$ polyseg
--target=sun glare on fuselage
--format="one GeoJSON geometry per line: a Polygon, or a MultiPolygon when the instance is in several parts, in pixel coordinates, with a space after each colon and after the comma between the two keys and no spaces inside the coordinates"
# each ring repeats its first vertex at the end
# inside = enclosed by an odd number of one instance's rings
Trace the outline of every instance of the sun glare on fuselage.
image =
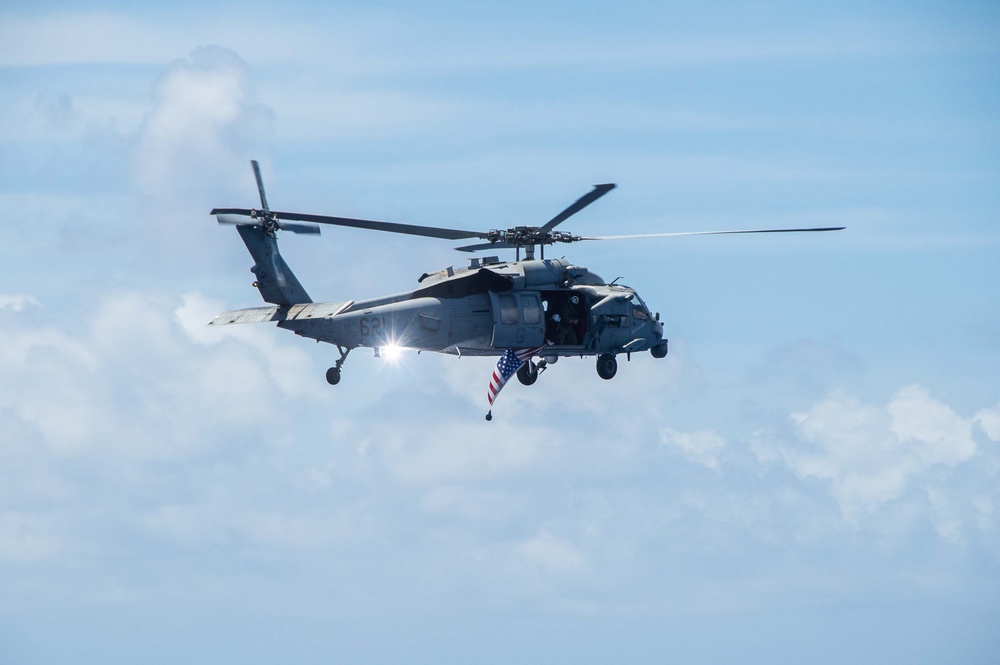
{"type": "Polygon", "coordinates": [[[400,360],[403,352],[403,347],[394,344],[390,344],[379,348],[379,356],[391,363],[395,363],[400,360]]]}

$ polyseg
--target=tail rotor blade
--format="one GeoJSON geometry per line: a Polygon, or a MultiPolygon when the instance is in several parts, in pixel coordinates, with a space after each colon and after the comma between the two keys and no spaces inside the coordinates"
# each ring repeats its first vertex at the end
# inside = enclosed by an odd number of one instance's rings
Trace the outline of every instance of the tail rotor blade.
{"type": "Polygon", "coordinates": [[[270,210],[267,202],[262,178],[257,160],[251,160],[252,165],[261,200],[262,208],[265,212],[270,210]]]}
{"type": "Polygon", "coordinates": [[[244,215],[227,213],[217,213],[213,211],[219,224],[234,225],[252,225],[256,222],[248,215],[244,215]]]}
{"type": "MultiPolygon", "coordinates": [[[[262,216],[253,217],[248,209],[213,209],[211,213],[216,216],[218,223],[226,225],[249,226],[261,226],[264,222],[262,216]]],[[[319,226],[315,224],[287,222],[275,219],[275,228],[293,233],[317,235],[321,233],[319,226]]]]}
{"type": "Polygon", "coordinates": [[[312,234],[317,235],[321,233],[320,227],[312,224],[304,224],[280,222],[278,228],[284,231],[301,234],[312,234]]]}

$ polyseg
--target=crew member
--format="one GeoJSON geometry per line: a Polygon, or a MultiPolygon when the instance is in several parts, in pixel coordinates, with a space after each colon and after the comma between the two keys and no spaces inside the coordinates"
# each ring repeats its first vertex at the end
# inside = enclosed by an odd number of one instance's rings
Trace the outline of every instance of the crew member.
{"type": "Polygon", "coordinates": [[[574,294],[564,300],[557,314],[553,316],[553,320],[557,321],[556,337],[555,342],[561,345],[575,345],[579,343],[578,332],[579,320],[579,297],[574,294]]]}

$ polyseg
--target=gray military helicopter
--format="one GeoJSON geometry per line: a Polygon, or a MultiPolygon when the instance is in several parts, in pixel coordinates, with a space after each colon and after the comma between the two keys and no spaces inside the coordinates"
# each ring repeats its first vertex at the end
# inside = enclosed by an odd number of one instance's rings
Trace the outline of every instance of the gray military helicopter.
{"type": "Polygon", "coordinates": [[[540,372],[563,356],[596,357],[597,373],[604,380],[616,376],[619,356],[648,350],[654,358],[664,358],[669,350],[659,313],[653,314],[633,288],[603,279],[586,268],[562,259],[544,259],[546,245],[587,241],[698,235],[832,231],[846,227],[685,232],[610,236],[577,236],[554,228],[615,188],[615,184],[600,184],[540,227],[519,225],[505,230],[474,231],[309,214],[273,211],[269,208],[257,160],[252,162],[262,209],[216,208],[211,211],[219,223],[234,225],[253,259],[254,286],[271,306],[225,311],[214,317],[209,326],[268,321],[304,337],[336,345],[341,357],[325,373],[331,386],[340,383],[344,362],[353,348],[370,347],[378,356],[385,349],[398,347],[464,356],[501,356],[507,348],[532,351],[516,374],[521,384],[534,385],[540,372]],[[455,248],[460,251],[515,249],[515,261],[501,261],[498,256],[472,257],[468,266],[422,274],[414,290],[372,299],[314,303],[284,260],[277,247],[276,231],[319,235],[319,223],[452,240],[480,240],[474,244],[455,248]]]}

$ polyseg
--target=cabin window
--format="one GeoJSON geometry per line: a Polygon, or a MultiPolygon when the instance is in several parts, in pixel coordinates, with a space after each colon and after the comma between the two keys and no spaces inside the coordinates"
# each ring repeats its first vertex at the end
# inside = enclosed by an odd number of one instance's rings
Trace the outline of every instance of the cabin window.
{"type": "Polygon", "coordinates": [[[514,325],[518,323],[518,307],[514,294],[498,294],[498,298],[500,307],[500,313],[501,323],[507,325],[514,325]]]}
{"type": "Polygon", "coordinates": [[[533,295],[526,294],[521,296],[521,300],[523,315],[523,322],[528,325],[539,324],[542,320],[542,311],[537,298],[533,295]]]}

